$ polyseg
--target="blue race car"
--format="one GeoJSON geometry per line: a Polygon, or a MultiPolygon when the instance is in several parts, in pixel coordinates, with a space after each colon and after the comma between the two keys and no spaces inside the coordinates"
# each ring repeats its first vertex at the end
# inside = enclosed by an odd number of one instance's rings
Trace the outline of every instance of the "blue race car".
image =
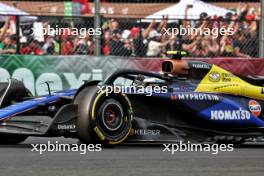
{"type": "Polygon", "coordinates": [[[237,76],[217,66],[202,62],[181,60],[182,55],[186,52],[169,52],[173,59],[164,60],[162,64],[162,73],[123,69],[115,72],[102,82],[96,81],[87,81],[78,90],[66,90],[35,97],[27,90],[21,81],[12,79],[8,82],[0,82],[0,144],[14,144],[22,142],[29,136],[56,137],[60,136],[78,138],[85,143],[100,143],[110,145],[115,145],[124,142],[154,142],[188,140],[193,141],[204,141],[242,143],[248,138],[264,136],[264,114],[262,110],[264,106],[264,80],[255,78],[237,76]]]}

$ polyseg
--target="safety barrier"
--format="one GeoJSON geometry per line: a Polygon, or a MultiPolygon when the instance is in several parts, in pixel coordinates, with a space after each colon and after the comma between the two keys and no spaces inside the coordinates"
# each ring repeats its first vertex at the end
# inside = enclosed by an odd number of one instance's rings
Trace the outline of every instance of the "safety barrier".
{"type": "MultiPolygon", "coordinates": [[[[53,91],[71,88],[78,88],[83,82],[83,80],[103,80],[111,73],[118,69],[124,68],[144,70],[155,71],[160,71],[162,59],[136,58],[112,57],[76,56],[78,55],[70,56],[44,56],[22,55],[0,55],[0,81],[6,81],[9,77],[20,79],[25,83],[26,87],[36,94],[42,94],[46,93],[47,89],[46,85],[41,83],[50,82],[51,88],[53,91]]],[[[239,59],[223,58],[201,59],[194,59],[196,60],[200,60],[218,65],[238,75],[243,75],[264,76],[264,64],[263,59],[239,59]]]]}

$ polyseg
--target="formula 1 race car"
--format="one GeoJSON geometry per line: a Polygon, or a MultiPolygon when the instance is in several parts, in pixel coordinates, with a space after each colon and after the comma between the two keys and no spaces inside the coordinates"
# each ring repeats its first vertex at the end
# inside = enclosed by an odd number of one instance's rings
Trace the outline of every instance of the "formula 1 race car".
{"type": "Polygon", "coordinates": [[[60,136],[78,138],[85,143],[102,143],[108,145],[114,145],[123,142],[174,142],[182,140],[243,143],[246,138],[264,136],[264,114],[262,110],[264,106],[264,80],[246,77],[239,77],[217,66],[199,61],[187,61],[180,58],[187,53],[174,51],[169,53],[173,58],[163,61],[161,73],[122,69],[115,72],[102,82],[98,81],[87,81],[78,90],[65,90],[42,96],[34,97],[25,87],[21,81],[12,79],[8,82],[0,83],[0,144],[15,144],[23,141],[29,136],[55,137],[60,136]]]}

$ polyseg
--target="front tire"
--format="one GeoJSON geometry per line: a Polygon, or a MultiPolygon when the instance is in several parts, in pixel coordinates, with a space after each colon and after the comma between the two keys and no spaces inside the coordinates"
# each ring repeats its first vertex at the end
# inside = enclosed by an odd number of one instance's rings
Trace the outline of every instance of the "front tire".
{"type": "Polygon", "coordinates": [[[119,93],[112,93],[107,95],[105,92],[100,92],[96,85],[85,88],[76,96],[75,102],[78,106],[77,130],[80,140],[85,143],[101,143],[105,145],[115,145],[120,143],[124,141],[127,137],[129,135],[132,124],[132,110],[131,105],[126,95],[119,93]]]}

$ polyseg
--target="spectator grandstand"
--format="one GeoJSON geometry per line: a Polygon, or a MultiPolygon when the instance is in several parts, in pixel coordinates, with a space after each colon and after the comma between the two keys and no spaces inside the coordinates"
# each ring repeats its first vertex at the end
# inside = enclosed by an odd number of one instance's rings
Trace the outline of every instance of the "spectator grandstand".
{"type": "MultiPolygon", "coordinates": [[[[205,12],[201,13],[198,18],[189,18],[188,15],[193,7],[193,4],[186,4],[183,17],[176,16],[169,18],[166,14],[160,19],[151,19],[146,22],[145,17],[153,13],[166,8],[176,3],[148,3],[147,8],[145,3],[127,3],[126,7],[123,2],[121,9],[120,3],[108,2],[104,2],[102,13],[101,49],[103,55],[146,57],[165,57],[165,51],[170,50],[186,50],[194,57],[258,57],[258,24],[260,17],[260,12],[259,3],[223,3],[215,2],[211,4],[227,9],[229,11],[224,15],[211,15],[205,12]],[[182,28],[189,29],[196,28],[201,32],[190,35],[183,35],[175,34],[171,29],[179,29],[182,28]],[[224,29],[232,32],[228,34],[219,33],[220,29],[224,29]],[[211,30],[205,34],[205,29],[211,30]],[[148,10],[143,11],[143,7],[148,10]]],[[[61,2],[30,2],[34,8],[27,7],[28,1],[1,2],[27,13],[31,16],[7,14],[2,14],[0,22],[0,54],[30,54],[41,55],[45,54],[50,55],[92,55],[94,51],[94,47],[95,37],[88,32],[80,32],[75,33],[72,29],[86,29],[93,28],[94,24],[93,13],[93,5],[89,2],[85,12],[81,11],[79,15],[73,14],[65,17],[65,3],[61,2]],[[48,30],[48,28],[65,28],[69,30],[59,34],[53,31],[44,34],[42,30],[48,30]],[[21,20],[22,18],[29,17],[28,20],[21,20]],[[38,18],[29,18],[33,16],[38,18]]]]}

